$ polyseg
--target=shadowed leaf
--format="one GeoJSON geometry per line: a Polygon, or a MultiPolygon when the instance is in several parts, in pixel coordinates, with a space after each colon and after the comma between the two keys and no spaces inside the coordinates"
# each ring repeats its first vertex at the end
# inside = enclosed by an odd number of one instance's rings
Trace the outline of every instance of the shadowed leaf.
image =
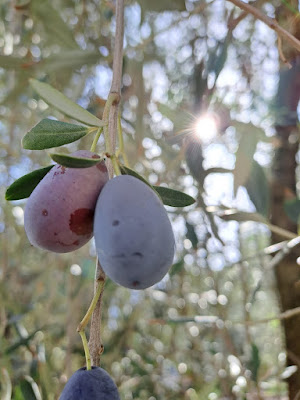
{"type": "Polygon", "coordinates": [[[152,186],[148,181],[135,171],[130,168],[129,168],[125,166],[121,165],[120,168],[122,175],[130,175],[140,180],[149,186],[152,187],[152,186]]]}
{"type": "Polygon", "coordinates": [[[54,161],[63,166],[71,168],[86,168],[91,167],[103,161],[104,160],[99,157],[100,158],[84,158],[74,157],[67,154],[63,154],[51,153],[50,156],[53,160],[54,161]]]}
{"type": "Polygon", "coordinates": [[[54,166],[52,165],[36,170],[30,173],[25,175],[17,180],[11,185],[6,189],[5,199],[9,201],[14,200],[18,200],[23,199],[29,197],[32,192],[38,184],[50,170],[54,166]]]}
{"type": "Polygon", "coordinates": [[[193,197],[186,194],[180,191],[168,188],[161,186],[153,186],[153,188],[160,196],[164,204],[169,206],[176,207],[183,207],[188,206],[194,204],[196,200],[193,197]]]}
{"type": "Polygon", "coordinates": [[[120,167],[122,175],[130,175],[140,180],[152,188],[159,196],[164,204],[169,206],[176,207],[181,207],[188,206],[195,203],[195,199],[192,197],[180,191],[160,186],[153,186],[144,178],[135,171],[122,165],[120,167]]]}
{"type": "Polygon", "coordinates": [[[269,184],[264,170],[254,159],[252,165],[249,177],[245,184],[248,194],[251,200],[255,206],[257,212],[267,217],[269,210],[269,199],[270,201],[269,194],[270,196],[269,184]]]}
{"type": "Polygon", "coordinates": [[[186,238],[190,240],[192,244],[193,249],[197,249],[198,245],[198,238],[196,234],[195,229],[193,225],[186,221],[186,227],[187,231],[186,234],[186,238]]]}

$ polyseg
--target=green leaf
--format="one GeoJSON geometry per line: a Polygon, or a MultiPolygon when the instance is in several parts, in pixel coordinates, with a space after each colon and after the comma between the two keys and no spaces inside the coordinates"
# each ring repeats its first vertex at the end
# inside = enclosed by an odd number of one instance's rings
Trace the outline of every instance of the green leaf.
{"type": "Polygon", "coordinates": [[[249,131],[241,136],[238,149],[236,155],[236,160],[234,172],[234,193],[236,194],[238,187],[245,185],[245,184],[249,177],[253,162],[253,158],[256,148],[257,144],[257,140],[255,135],[251,133],[250,128],[249,131]]]}
{"type": "Polygon", "coordinates": [[[169,274],[170,272],[170,276],[176,275],[176,274],[181,272],[182,270],[183,272],[184,266],[184,261],[185,260],[181,259],[179,261],[173,264],[171,268],[169,274]]]}
{"type": "Polygon", "coordinates": [[[161,186],[153,186],[153,188],[160,196],[164,204],[169,206],[176,207],[183,207],[188,206],[194,204],[196,200],[191,196],[184,193],[180,191],[161,186]]]}
{"type": "Polygon", "coordinates": [[[33,88],[45,102],[51,105],[64,114],[78,121],[90,126],[96,126],[101,127],[105,125],[105,122],[104,122],[77,104],[72,101],[63,94],[48,84],[39,81],[34,79],[30,79],[30,83],[33,88]]]}
{"type": "Polygon", "coordinates": [[[186,238],[190,240],[192,244],[193,249],[197,249],[198,245],[198,238],[196,234],[195,229],[193,225],[186,221],[186,227],[187,231],[186,234],[186,238]]]}
{"type": "Polygon", "coordinates": [[[22,393],[21,386],[19,385],[14,387],[14,395],[13,400],[27,400],[25,399],[24,398],[24,397],[22,393]]]}
{"type": "Polygon", "coordinates": [[[206,178],[209,174],[216,173],[233,173],[233,170],[231,169],[227,169],[219,167],[214,167],[207,169],[203,171],[206,178]]]}
{"type": "Polygon", "coordinates": [[[67,154],[63,154],[51,153],[50,156],[52,160],[65,167],[74,168],[86,168],[91,167],[103,161],[104,160],[99,157],[100,158],[84,158],[74,157],[67,154]]]}
{"type": "Polygon", "coordinates": [[[261,215],[257,213],[253,213],[249,212],[239,211],[235,209],[229,209],[218,214],[218,216],[222,218],[223,220],[227,221],[234,220],[238,222],[243,222],[250,221],[267,224],[268,226],[268,222],[266,218],[261,215]]]}
{"type": "Polygon", "coordinates": [[[253,167],[253,158],[256,148],[258,141],[262,141],[267,140],[264,131],[260,128],[250,123],[247,124],[239,121],[233,121],[232,126],[234,126],[237,132],[240,136],[239,145],[238,149],[236,153],[236,162],[234,172],[234,193],[236,194],[237,190],[239,186],[244,186],[249,178],[253,167]]]}
{"type": "Polygon", "coordinates": [[[123,165],[120,165],[120,168],[122,175],[130,175],[140,180],[152,188],[152,186],[148,181],[135,171],[132,169],[123,165]]]}
{"type": "Polygon", "coordinates": [[[261,363],[259,351],[258,347],[253,343],[251,345],[251,359],[249,360],[247,364],[247,368],[251,371],[252,375],[251,377],[254,382],[258,382],[258,373],[260,366],[261,363]]]}
{"type": "Polygon", "coordinates": [[[89,133],[89,128],[82,126],[63,122],[50,119],[43,119],[30,131],[24,136],[22,140],[23,149],[38,150],[52,148],[61,146],[78,140],[89,133]]]}
{"type": "Polygon", "coordinates": [[[62,18],[58,8],[53,6],[51,1],[43,0],[44,1],[36,0],[31,0],[31,16],[36,23],[42,24],[43,27],[47,36],[48,42],[51,41],[56,45],[59,45],[60,47],[78,49],[79,45],[76,43],[74,32],[70,29],[68,24],[62,18]]]}
{"type": "Polygon", "coordinates": [[[23,199],[29,197],[32,192],[38,184],[43,178],[50,170],[54,166],[52,165],[36,170],[22,177],[17,180],[11,185],[10,185],[6,191],[5,198],[7,201],[23,199]]]}
{"type": "Polygon", "coordinates": [[[183,207],[188,206],[195,203],[195,199],[192,197],[180,191],[160,186],[153,186],[144,178],[135,171],[121,164],[120,168],[122,175],[130,175],[140,180],[146,184],[154,190],[159,196],[164,204],[169,206],[176,207],[183,207]]]}
{"type": "Polygon", "coordinates": [[[4,69],[13,70],[18,69],[22,67],[22,65],[26,65],[26,61],[23,59],[18,57],[10,56],[0,55],[0,67],[4,69]]]}
{"type": "MultiPolygon", "coordinates": [[[[157,103],[157,108],[160,113],[164,116],[166,117],[173,123],[175,132],[183,131],[187,131],[183,136],[185,136],[187,132],[188,133],[187,128],[189,128],[193,122],[193,118],[190,113],[184,110],[180,109],[173,109],[168,106],[165,104],[161,103],[157,103]]],[[[179,136],[179,135],[175,136],[178,140],[179,136]]],[[[190,134],[190,129],[189,132],[190,134]]]]}
{"type": "Polygon", "coordinates": [[[298,223],[300,215],[300,200],[295,198],[295,199],[285,201],[284,204],[284,209],[287,215],[293,222],[298,223]]]}
{"type": "Polygon", "coordinates": [[[30,376],[25,376],[25,377],[20,383],[21,390],[23,395],[26,400],[36,400],[41,399],[41,398],[38,386],[30,376]]]}
{"type": "Polygon", "coordinates": [[[263,216],[261,214],[248,212],[239,211],[235,209],[228,209],[225,211],[220,209],[218,210],[214,207],[208,207],[209,210],[214,208],[214,211],[209,211],[213,212],[221,218],[226,221],[234,220],[238,222],[244,222],[251,221],[265,224],[274,233],[287,239],[293,239],[298,236],[294,233],[278,226],[272,224],[263,216]]]}
{"type": "Polygon", "coordinates": [[[253,159],[252,167],[248,179],[245,183],[246,188],[249,196],[251,200],[255,206],[257,212],[267,217],[269,212],[269,206],[270,194],[269,185],[264,169],[253,159]]]}
{"type": "Polygon", "coordinates": [[[154,12],[175,11],[185,11],[186,9],[184,0],[153,0],[150,2],[147,0],[139,0],[139,2],[141,6],[143,12],[154,12]]]}
{"type": "Polygon", "coordinates": [[[77,69],[85,65],[94,65],[100,62],[99,60],[104,58],[98,50],[69,50],[65,51],[62,51],[49,57],[42,59],[41,64],[42,70],[45,72],[61,71],[62,70],[77,69]]]}

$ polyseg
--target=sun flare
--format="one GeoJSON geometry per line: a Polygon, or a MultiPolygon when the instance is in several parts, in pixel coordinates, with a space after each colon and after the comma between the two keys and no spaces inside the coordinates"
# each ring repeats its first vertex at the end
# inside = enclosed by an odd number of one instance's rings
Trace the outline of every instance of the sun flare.
{"type": "Polygon", "coordinates": [[[195,127],[195,133],[198,138],[205,144],[210,142],[217,136],[218,130],[217,125],[215,120],[212,116],[208,115],[203,115],[196,120],[195,127]]]}

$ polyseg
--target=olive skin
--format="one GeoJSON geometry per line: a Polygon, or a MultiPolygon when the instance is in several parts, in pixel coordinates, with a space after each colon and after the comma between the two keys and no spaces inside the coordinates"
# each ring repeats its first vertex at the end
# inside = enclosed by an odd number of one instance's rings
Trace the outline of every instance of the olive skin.
{"type": "Polygon", "coordinates": [[[133,289],[145,289],[160,281],[168,271],[173,261],[175,249],[175,242],[172,227],[165,209],[159,197],[148,185],[134,177],[127,175],[122,175],[111,179],[105,186],[99,196],[95,210],[94,227],[94,237],[99,261],[104,271],[113,281],[122,286],[133,289]]]}
{"type": "MultiPolygon", "coordinates": [[[[89,241],[93,235],[93,223],[94,211],[98,196],[105,183],[108,181],[108,174],[104,161],[92,167],[86,168],[67,168],[57,164],[53,167],[39,183],[31,194],[26,204],[24,215],[24,225],[27,236],[32,245],[46,250],[58,253],[65,253],[73,251],[81,247],[89,241]]],[[[71,155],[78,157],[99,158],[97,154],[86,151],[77,151],[71,155]]]]}
{"type": "Polygon", "coordinates": [[[67,382],[60,396],[59,400],[120,400],[117,387],[108,373],[103,369],[99,367],[92,367],[92,370],[86,370],[86,368],[82,368],[76,371],[67,382]]]}

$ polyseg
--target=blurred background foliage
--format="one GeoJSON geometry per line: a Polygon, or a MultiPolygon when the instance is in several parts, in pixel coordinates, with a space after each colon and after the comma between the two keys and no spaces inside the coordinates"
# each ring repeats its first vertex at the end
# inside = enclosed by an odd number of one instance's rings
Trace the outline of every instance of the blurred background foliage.
{"type": "MultiPolygon", "coordinates": [[[[224,1],[164,0],[126,1],[125,53],[122,98],[122,125],[124,130],[126,151],[131,165],[151,182],[182,190],[197,198],[197,204],[184,209],[167,208],[176,234],[177,249],[175,262],[168,276],[152,288],[140,292],[127,290],[107,281],[103,303],[103,342],[105,350],[100,362],[116,381],[122,400],[271,399],[287,399],[286,379],[296,371],[296,365],[287,367],[283,333],[277,316],[280,312],[270,254],[283,248],[283,244],[270,248],[272,227],[269,222],[270,193],[269,186],[271,163],[276,142],[274,138],[274,100],[278,85],[280,65],[275,33],[263,24],[224,1]],[[196,119],[204,113],[216,124],[214,133],[196,119]],[[270,322],[256,323],[264,318],[275,318],[270,322]]],[[[4,197],[7,186],[22,175],[51,163],[46,151],[30,151],[21,149],[21,138],[41,119],[49,116],[68,121],[65,117],[42,101],[29,86],[28,79],[33,77],[51,84],[70,98],[100,117],[110,88],[115,4],[107,0],[1,0],[0,5],[0,355],[1,400],[57,399],[68,377],[85,363],[81,341],[76,329],[92,298],[95,261],[93,241],[74,253],[57,255],[33,248],[25,236],[23,224],[24,201],[5,202],[4,197]]],[[[299,10],[287,2],[257,0],[256,5],[263,13],[273,16],[280,5],[296,18],[299,10]]],[[[89,136],[66,147],[66,152],[89,147],[92,140],[89,136]]],[[[287,212],[299,215],[299,207],[294,202],[287,212]]],[[[286,231],[282,239],[292,239],[292,235],[286,231]]],[[[295,112],[288,117],[295,119],[295,112]]]]}

